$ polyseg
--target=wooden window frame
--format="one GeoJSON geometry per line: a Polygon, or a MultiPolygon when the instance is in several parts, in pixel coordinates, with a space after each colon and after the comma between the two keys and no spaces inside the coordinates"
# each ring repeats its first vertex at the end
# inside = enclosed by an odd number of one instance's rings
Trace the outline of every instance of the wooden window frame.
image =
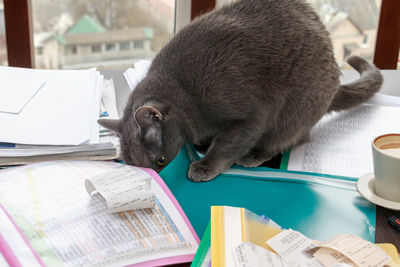
{"type": "MultiPolygon", "coordinates": [[[[4,0],[4,8],[6,31],[8,62],[9,66],[24,67],[34,67],[34,59],[32,29],[32,25],[31,4],[30,0],[4,0]]],[[[374,57],[374,62],[380,69],[396,69],[399,56],[400,38],[400,8],[400,0],[382,0],[375,52],[374,57]]],[[[191,19],[192,19],[216,7],[216,0],[191,0],[191,19]]]]}
{"type": "Polygon", "coordinates": [[[192,20],[198,16],[199,16],[210,11],[215,8],[216,4],[216,0],[192,0],[191,7],[191,18],[192,20]]]}
{"type": "Polygon", "coordinates": [[[400,35],[400,0],[382,0],[379,22],[378,27],[376,44],[374,56],[374,64],[378,67],[382,69],[397,69],[398,59],[399,61],[400,35]]]}
{"type": "Polygon", "coordinates": [[[34,67],[34,57],[32,29],[31,0],[3,0],[4,6],[4,12],[6,36],[7,50],[8,62],[9,66],[32,68],[34,67]]]}

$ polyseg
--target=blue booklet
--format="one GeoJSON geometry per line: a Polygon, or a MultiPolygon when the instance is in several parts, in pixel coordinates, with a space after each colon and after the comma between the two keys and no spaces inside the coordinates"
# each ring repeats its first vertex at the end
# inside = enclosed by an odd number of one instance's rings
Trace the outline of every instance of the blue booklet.
{"type": "Polygon", "coordinates": [[[266,214],[285,229],[290,228],[301,232],[308,237],[317,240],[326,240],[338,234],[349,233],[355,234],[369,241],[374,242],[375,232],[375,219],[376,215],[375,206],[363,198],[359,194],[356,189],[356,179],[336,176],[272,169],[264,167],[248,168],[234,166],[210,182],[195,183],[187,179],[188,168],[191,162],[200,158],[199,154],[190,146],[186,146],[180,152],[176,159],[167,166],[160,174],[182,207],[198,235],[202,236],[210,220],[210,207],[215,205],[243,207],[259,214],[266,214]]]}

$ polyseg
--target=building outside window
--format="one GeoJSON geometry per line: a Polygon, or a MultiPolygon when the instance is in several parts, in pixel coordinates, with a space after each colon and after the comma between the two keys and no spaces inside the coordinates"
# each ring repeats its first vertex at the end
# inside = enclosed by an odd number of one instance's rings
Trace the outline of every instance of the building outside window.
{"type": "Polygon", "coordinates": [[[135,49],[143,49],[144,47],[144,42],[141,40],[136,40],[133,42],[134,48],[135,49]]]}
{"type": "Polygon", "coordinates": [[[101,1],[95,0],[32,0],[32,5],[35,52],[35,61],[36,67],[44,68],[77,69],[96,67],[100,69],[123,69],[133,66],[135,62],[141,59],[150,59],[173,37],[175,18],[175,0],[138,0],[134,1],[118,0],[101,1]],[[49,35],[46,39],[41,37],[45,35],[49,35]]]}
{"type": "MultiPolygon", "coordinates": [[[[346,57],[350,55],[358,55],[362,56],[370,62],[372,62],[375,48],[375,44],[381,0],[305,0],[310,3],[325,25],[331,37],[337,62],[341,68],[349,68],[345,61],[346,57]]],[[[237,0],[217,0],[217,8],[235,1],[237,0]]]]}
{"type": "Polygon", "coordinates": [[[39,55],[43,55],[43,47],[38,47],[36,53],[39,55]]]}
{"type": "Polygon", "coordinates": [[[100,53],[101,51],[101,44],[94,44],[96,45],[91,45],[91,52],[94,53],[100,53]]]}
{"type": "Polygon", "coordinates": [[[335,54],[338,64],[343,68],[349,68],[345,61],[346,57],[350,55],[359,55],[372,62],[374,53],[381,0],[306,0],[313,6],[323,22],[326,26],[335,48],[335,54]]]}
{"type": "Polygon", "coordinates": [[[69,45],[66,47],[66,51],[65,55],[73,55],[77,54],[77,47],[74,45],[69,45]]]}
{"type": "Polygon", "coordinates": [[[104,50],[109,51],[115,51],[116,49],[116,44],[114,43],[110,43],[106,44],[105,48],[107,48],[104,50]]]}
{"type": "Polygon", "coordinates": [[[123,51],[130,50],[130,42],[123,42],[119,43],[120,50],[123,51]]]}

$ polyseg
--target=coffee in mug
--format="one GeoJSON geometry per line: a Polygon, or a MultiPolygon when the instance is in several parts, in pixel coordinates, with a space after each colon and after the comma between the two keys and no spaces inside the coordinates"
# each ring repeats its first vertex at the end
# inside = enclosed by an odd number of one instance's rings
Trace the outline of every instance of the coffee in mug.
{"type": "Polygon", "coordinates": [[[400,202],[400,134],[387,134],[376,137],[372,143],[372,147],[375,182],[375,193],[379,196],[387,200],[398,202],[400,202]]]}

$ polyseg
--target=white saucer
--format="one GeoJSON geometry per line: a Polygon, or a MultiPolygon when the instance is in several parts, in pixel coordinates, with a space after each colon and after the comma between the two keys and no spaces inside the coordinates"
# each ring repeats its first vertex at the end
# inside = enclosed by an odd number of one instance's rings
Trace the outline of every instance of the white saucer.
{"type": "Polygon", "coordinates": [[[384,199],[379,196],[375,193],[374,175],[375,174],[372,173],[364,175],[362,177],[358,179],[357,184],[357,189],[360,194],[366,199],[375,204],[392,210],[400,210],[400,202],[397,202],[384,199]]]}

